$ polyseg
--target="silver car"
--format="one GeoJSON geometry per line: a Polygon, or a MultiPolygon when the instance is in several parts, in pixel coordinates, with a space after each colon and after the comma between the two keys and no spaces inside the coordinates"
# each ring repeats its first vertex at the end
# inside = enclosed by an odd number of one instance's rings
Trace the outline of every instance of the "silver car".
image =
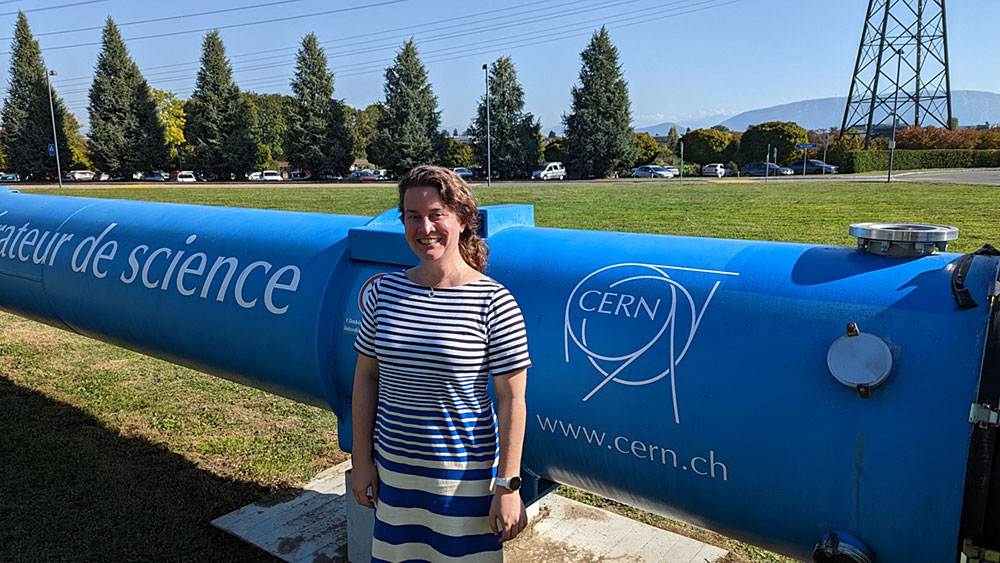
{"type": "Polygon", "coordinates": [[[644,165],[638,167],[633,170],[632,176],[637,178],[641,177],[652,178],[671,178],[675,175],[671,170],[663,166],[655,165],[644,165]]]}

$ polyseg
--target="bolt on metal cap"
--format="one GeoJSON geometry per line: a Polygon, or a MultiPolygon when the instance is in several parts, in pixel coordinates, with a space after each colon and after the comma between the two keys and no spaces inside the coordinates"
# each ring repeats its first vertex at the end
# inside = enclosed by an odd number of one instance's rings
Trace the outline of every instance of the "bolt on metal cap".
{"type": "Polygon", "coordinates": [[[958,228],[950,226],[914,223],[856,223],[850,225],[849,234],[858,238],[857,245],[860,250],[882,256],[903,257],[917,257],[931,255],[939,251],[946,251],[948,242],[958,238],[958,228]]]}

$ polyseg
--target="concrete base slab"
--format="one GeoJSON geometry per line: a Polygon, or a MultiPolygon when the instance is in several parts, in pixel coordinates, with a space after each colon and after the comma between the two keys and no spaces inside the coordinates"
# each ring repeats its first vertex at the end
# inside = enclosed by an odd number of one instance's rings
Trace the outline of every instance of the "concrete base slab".
{"type": "MultiPolygon", "coordinates": [[[[621,561],[653,563],[714,563],[727,555],[725,550],[675,533],[637,522],[614,513],[551,494],[529,507],[530,526],[514,540],[504,545],[505,560],[519,563],[535,563],[621,561]]],[[[345,474],[350,468],[349,461],[323,471],[295,497],[271,503],[252,504],[212,521],[213,525],[288,562],[343,562],[348,560],[347,517],[353,497],[346,494],[345,474]]],[[[355,542],[370,542],[370,527],[365,538],[354,538],[355,542]]],[[[356,521],[351,533],[363,535],[358,526],[356,521]]]]}

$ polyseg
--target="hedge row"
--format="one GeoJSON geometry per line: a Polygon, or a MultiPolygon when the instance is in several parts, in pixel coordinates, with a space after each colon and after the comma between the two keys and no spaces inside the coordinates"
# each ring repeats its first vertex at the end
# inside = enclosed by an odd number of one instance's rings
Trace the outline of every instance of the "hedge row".
{"type": "MultiPolygon", "coordinates": [[[[893,165],[894,170],[945,168],[992,167],[1000,167],[1000,150],[951,149],[907,150],[895,150],[893,165]]],[[[847,151],[840,166],[842,172],[865,172],[888,169],[890,150],[870,150],[868,151],[847,151]]]]}

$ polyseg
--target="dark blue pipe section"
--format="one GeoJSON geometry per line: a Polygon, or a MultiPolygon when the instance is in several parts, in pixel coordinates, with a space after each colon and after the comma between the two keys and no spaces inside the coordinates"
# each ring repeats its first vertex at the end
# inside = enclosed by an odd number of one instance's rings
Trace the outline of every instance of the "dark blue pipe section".
{"type": "MultiPolygon", "coordinates": [[[[510,288],[524,312],[534,366],[529,372],[525,470],[534,474],[691,522],[806,560],[822,536],[837,529],[864,540],[881,562],[954,560],[971,432],[968,414],[979,388],[990,310],[987,297],[997,276],[997,258],[976,256],[964,283],[981,306],[960,311],[950,291],[955,253],[912,259],[883,258],[845,247],[536,228],[530,206],[484,207],[483,231],[492,249],[489,274],[510,288]],[[866,398],[832,378],[826,355],[850,322],[887,343],[894,363],[889,378],[866,398]]],[[[350,451],[350,404],[355,356],[352,345],[361,317],[358,293],[374,276],[414,264],[394,209],[376,218],[18,194],[0,191],[0,309],[335,411],[341,420],[341,446],[350,451]]]]}

